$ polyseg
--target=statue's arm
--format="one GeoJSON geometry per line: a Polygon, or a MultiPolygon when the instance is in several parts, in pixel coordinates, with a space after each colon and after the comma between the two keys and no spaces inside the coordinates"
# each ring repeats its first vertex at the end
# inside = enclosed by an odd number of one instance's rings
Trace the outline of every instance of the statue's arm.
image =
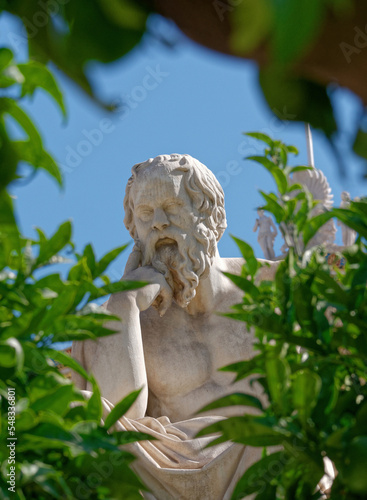
{"type": "Polygon", "coordinates": [[[271,219],[271,227],[273,231],[273,238],[275,238],[277,236],[278,232],[276,227],[273,221],[271,219]]]}
{"type": "MultiPolygon", "coordinates": [[[[111,313],[120,318],[120,321],[110,321],[106,326],[116,331],[115,334],[92,341],[78,342],[73,347],[73,355],[89,373],[93,374],[99,385],[101,391],[101,395],[113,404],[117,403],[131,392],[138,389],[143,388],[140,396],[126,415],[131,418],[139,418],[144,416],[146,411],[148,395],[148,390],[140,321],[140,312],[151,306],[157,300],[158,310],[162,315],[172,301],[172,292],[165,280],[164,276],[151,267],[140,267],[125,274],[123,279],[150,282],[150,284],[140,289],[113,294],[107,302],[107,308],[111,313]]],[[[91,389],[79,375],[74,375],[74,380],[81,389],[91,389]]]]}
{"type": "Polygon", "coordinates": [[[257,218],[254,226],[253,231],[254,232],[256,232],[258,228],[259,224],[259,220],[257,218]]]}

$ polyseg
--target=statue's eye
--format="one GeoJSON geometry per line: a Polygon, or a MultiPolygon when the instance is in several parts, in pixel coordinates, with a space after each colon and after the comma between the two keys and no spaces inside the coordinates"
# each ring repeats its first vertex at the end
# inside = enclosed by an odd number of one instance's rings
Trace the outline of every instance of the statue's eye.
{"type": "Polygon", "coordinates": [[[175,202],[172,202],[165,205],[165,212],[169,214],[175,214],[179,213],[180,207],[180,205],[179,204],[175,202]]]}
{"type": "Polygon", "coordinates": [[[149,208],[145,208],[143,209],[139,209],[138,212],[138,217],[143,221],[148,221],[152,219],[153,215],[153,210],[149,208]]]}

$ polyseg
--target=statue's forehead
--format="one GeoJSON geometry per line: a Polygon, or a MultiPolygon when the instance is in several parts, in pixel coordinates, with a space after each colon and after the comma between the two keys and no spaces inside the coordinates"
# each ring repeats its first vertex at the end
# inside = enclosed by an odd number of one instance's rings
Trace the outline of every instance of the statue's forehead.
{"type": "Polygon", "coordinates": [[[179,165],[175,165],[171,163],[161,162],[160,163],[150,164],[139,169],[136,173],[136,178],[134,183],[137,187],[142,186],[148,183],[152,185],[162,183],[172,183],[177,186],[180,185],[183,173],[182,170],[178,170],[179,165]]]}
{"type": "Polygon", "coordinates": [[[134,204],[149,200],[153,198],[170,198],[179,196],[183,194],[182,176],[183,172],[169,167],[161,163],[160,165],[148,166],[137,173],[132,189],[132,197],[134,204]]]}

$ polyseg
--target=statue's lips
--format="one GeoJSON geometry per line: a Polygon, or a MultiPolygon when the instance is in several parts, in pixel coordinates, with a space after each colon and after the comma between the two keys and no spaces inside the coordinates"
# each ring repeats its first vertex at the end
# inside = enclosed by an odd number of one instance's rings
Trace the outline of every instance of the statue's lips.
{"type": "Polygon", "coordinates": [[[177,245],[177,241],[173,239],[168,237],[165,237],[158,240],[155,246],[156,249],[162,247],[162,246],[173,245],[177,245]]]}

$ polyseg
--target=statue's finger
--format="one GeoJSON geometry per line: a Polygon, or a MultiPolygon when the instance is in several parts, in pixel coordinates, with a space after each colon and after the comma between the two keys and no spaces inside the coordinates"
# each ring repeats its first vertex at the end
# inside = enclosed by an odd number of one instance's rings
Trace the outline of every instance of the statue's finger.
{"type": "Polygon", "coordinates": [[[166,312],[171,305],[173,297],[173,295],[172,291],[165,288],[166,289],[162,289],[161,294],[162,300],[158,307],[158,310],[160,317],[163,317],[166,312]]]}
{"type": "Polygon", "coordinates": [[[140,266],[142,258],[141,250],[135,245],[131,253],[128,258],[124,271],[124,276],[130,272],[136,269],[140,266]]]}

